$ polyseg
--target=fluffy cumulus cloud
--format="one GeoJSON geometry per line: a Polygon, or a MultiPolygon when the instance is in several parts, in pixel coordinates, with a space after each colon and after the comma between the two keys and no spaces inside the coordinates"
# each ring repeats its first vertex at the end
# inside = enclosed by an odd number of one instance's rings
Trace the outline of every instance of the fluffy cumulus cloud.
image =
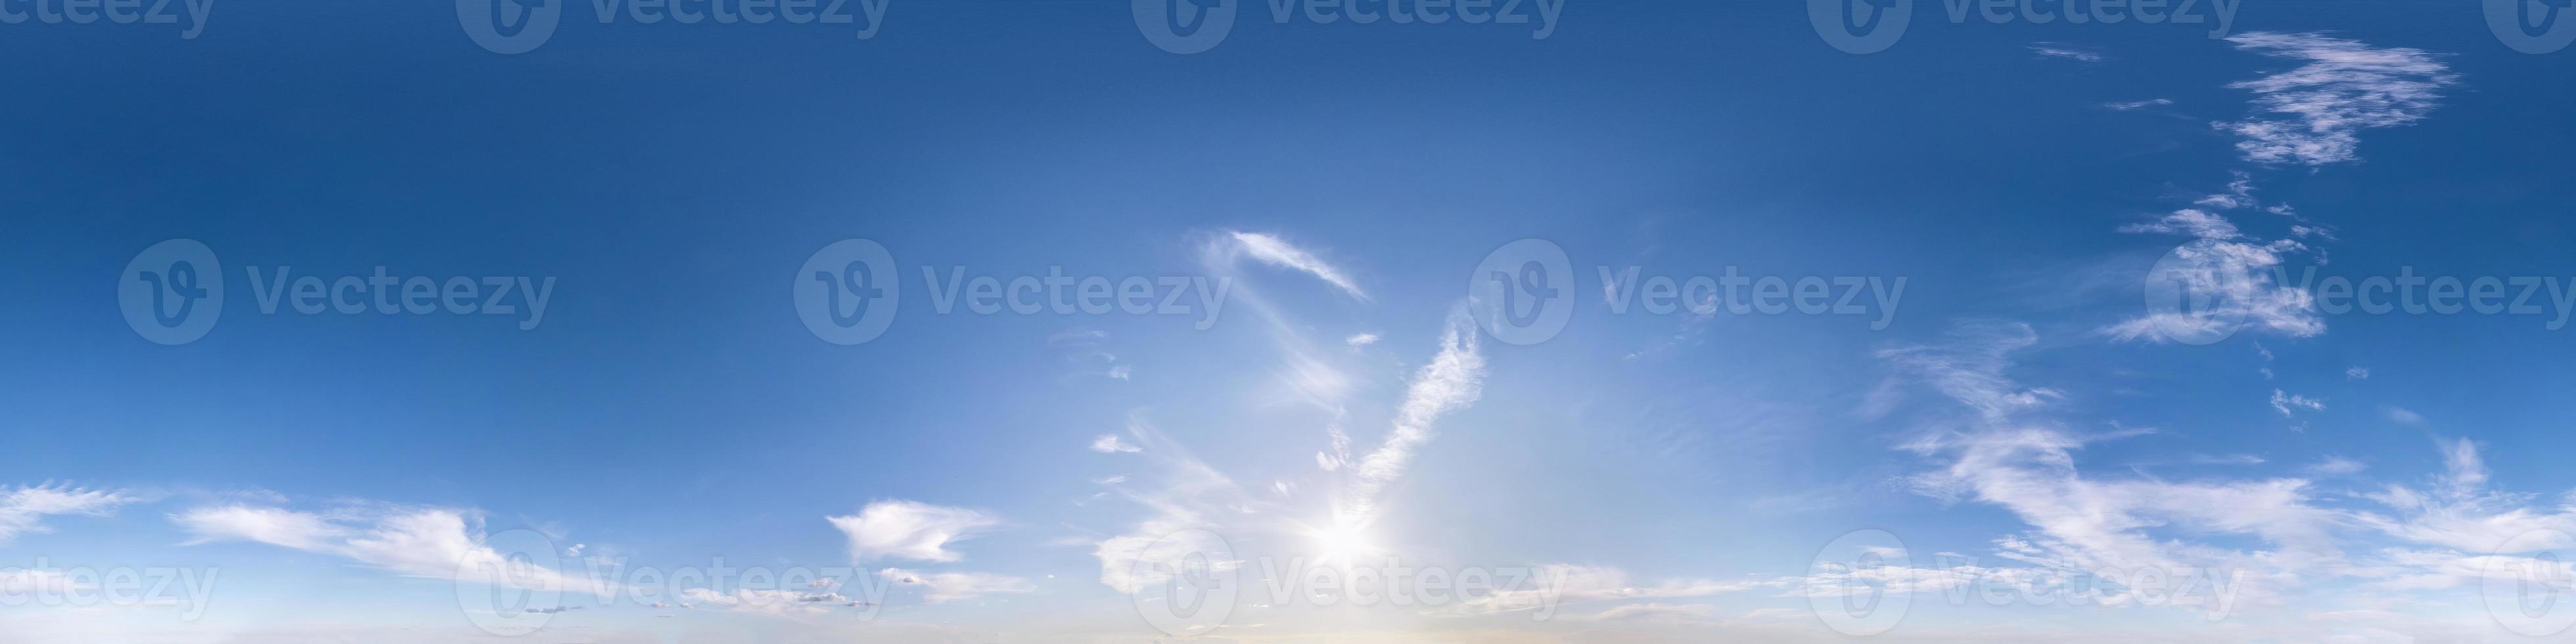
{"type": "Polygon", "coordinates": [[[827,517],[828,522],[846,534],[852,561],[903,559],[936,562],[956,562],[963,557],[947,547],[954,542],[967,539],[1001,525],[1001,519],[977,510],[932,505],[913,501],[889,500],[869,504],[856,515],[827,517]]]}
{"type": "Polygon", "coordinates": [[[2255,32],[2227,38],[2239,48],[2300,64],[2293,69],[2229,85],[2253,93],[2258,114],[2241,121],[2221,123],[2217,126],[2243,138],[2236,146],[2246,160],[2268,164],[2294,163],[2313,166],[2357,160],[2360,131],[2406,125],[2422,119],[2438,105],[2442,90],[2458,80],[2435,54],[2412,48],[2377,48],[2358,41],[2322,35],[2255,32]]]}
{"type": "Polygon", "coordinates": [[[0,524],[0,545],[7,545],[23,534],[48,532],[51,528],[44,522],[50,516],[107,516],[120,507],[138,501],[134,496],[118,492],[88,489],[48,483],[42,485],[0,489],[0,524]]]}

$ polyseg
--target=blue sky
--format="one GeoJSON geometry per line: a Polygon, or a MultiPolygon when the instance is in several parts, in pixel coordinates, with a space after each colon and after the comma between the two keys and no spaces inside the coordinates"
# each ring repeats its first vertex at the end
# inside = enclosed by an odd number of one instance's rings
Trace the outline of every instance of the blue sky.
{"type": "Polygon", "coordinates": [[[1358,641],[2504,641],[2559,633],[2576,613],[2498,609],[2500,598],[2569,590],[2576,476],[2562,466],[2567,306],[2576,302],[2565,174],[2568,51],[2533,52],[2470,5],[2245,1],[2218,24],[1950,22],[1946,2],[1917,1],[1902,37],[1870,54],[1840,50],[1799,3],[1519,3],[1529,23],[1324,23],[1236,0],[1232,25],[1190,54],[1157,45],[1146,1],[850,3],[850,24],[648,24],[567,4],[544,35],[497,49],[472,37],[481,3],[421,7],[221,4],[171,23],[1,24],[21,99],[0,104],[8,210],[0,428],[1,641],[234,642],[1358,641]],[[979,311],[940,292],[957,278],[1044,279],[1142,284],[1154,306],[979,311]],[[2402,301],[2441,306],[2430,276],[2499,285],[2492,312],[2369,311],[2345,292],[2427,275],[2402,301]],[[894,295],[864,332],[814,325],[856,261],[894,295]],[[223,288],[188,331],[152,321],[173,284],[223,288]],[[1759,309],[1761,278],[1817,282],[1840,307],[1759,309]],[[1646,302],[1650,284],[1734,275],[1746,285],[1646,302]],[[171,584],[140,599],[110,592],[116,570],[171,584]],[[1470,570],[1492,587],[1436,596],[1470,570]]]}

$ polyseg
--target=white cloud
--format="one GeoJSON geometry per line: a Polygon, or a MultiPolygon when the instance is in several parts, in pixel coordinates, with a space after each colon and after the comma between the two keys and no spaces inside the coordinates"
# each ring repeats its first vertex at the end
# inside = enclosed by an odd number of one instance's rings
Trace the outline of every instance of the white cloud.
{"type": "Polygon", "coordinates": [[[2356,474],[2366,469],[2366,465],[2358,461],[2340,457],[2330,457],[2320,462],[2303,468],[2301,473],[2313,476],[2338,476],[2356,474]]]}
{"type": "MultiPolygon", "coordinates": [[[[1139,443],[1154,448],[1146,453],[1167,467],[1160,485],[1147,491],[1128,493],[1129,498],[1147,507],[1151,513],[1122,534],[1097,541],[1093,554],[1101,566],[1100,582],[1119,593],[1133,594],[1170,579],[1170,575],[1190,554],[1229,552],[1229,545],[1209,529],[1226,527],[1218,522],[1227,515],[1242,514],[1234,509],[1250,502],[1235,482],[1197,459],[1156,430],[1138,412],[1131,415],[1129,432],[1139,443]]],[[[1228,560],[1211,562],[1220,569],[1232,569],[1237,562],[1228,560]]],[[[1258,530],[1230,529],[1228,534],[1241,536],[1258,530]]]]}
{"type": "Polygon", "coordinates": [[[1036,591],[1035,585],[1027,579],[1012,576],[969,572],[920,573],[894,568],[886,568],[877,574],[897,585],[917,585],[925,588],[924,602],[934,604],[963,599],[969,599],[989,594],[1027,593],[1036,591]]]}
{"type": "Polygon", "coordinates": [[[2299,68],[2228,86],[2255,92],[2254,105],[2263,112],[2246,120],[2216,125],[2244,138],[2236,146],[2247,160],[2263,163],[2297,163],[2311,166],[2358,160],[2359,130],[2400,126],[2421,119],[2436,107],[2442,88],[2457,83],[2457,77],[2433,54],[2413,48],[2375,48],[2357,41],[2314,34],[2255,32],[2227,38],[2241,49],[2304,63],[2299,68]]]}
{"type": "Polygon", "coordinates": [[[2285,418],[2290,418],[2294,416],[2294,410],[2303,409],[2313,411],[2324,411],[2326,407],[2323,401],[2309,398],[2300,395],[2288,394],[2283,390],[2275,389],[2269,401],[2270,405],[2285,418]]]}
{"type": "Polygon", "coordinates": [[[1602,622],[1631,620],[1669,622],[1685,622],[1705,620],[1714,614],[1714,606],[1700,604],[1670,604],[1647,602],[1616,606],[1593,614],[1572,616],[1573,620],[1602,622]]]}
{"type": "Polygon", "coordinates": [[[137,498],[123,493],[49,484],[6,488],[5,494],[0,494],[0,545],[6,545],[22,534],[51,532],[51,528],[43,522],[46,517],[70,515],[91,516],[108,516],[121,506],[135,502],[137,498]]]}
{"type": "MultiPolygon", "coordinates": [[[[1776,579],[1724,582],[1707,579],[1669,579],[1647,584],[1616,566],[1557,564],[1538,565],[1529,578],[1514,586],[1494,589],[1484,596],[1464,599],[1447,611],[1453,614],[1484,614],[1523,611],[1552,611],[1560,605],[1608,601],[1697,598],[1764,588],[1784,587],[1788,582],[1776,579]]],[[[1662,612],[1643,609],[1639,612],[1662,612]]]]}
{"type": "Polygon", "coordinates": [[[1917,377],[1937,391],[1976,410],[1983,419],[1998,420],[2016,411],[2041,405],[2064,394],[2049,388],[2023,388],[2001,375],[2011,353],[2036,344],[2037,334],[2026,324],[2011,322],[1978,322],[1955,325],[1944,344],[1885,349],[1876,354],[1901,371],[1917,377]]]}
{"type": "Polygon", "coordinates": [[[2151,107],[2172,105],[2174,101],[2164,98],[2136,101],[2104,103],[2104,107],[2117,111],[2131,111],[2151,107]]]}
{"type": "Polygon", "coordinates": [[[2576,533],[2576,504],[2563,500],[2553,507],[2534,508],[2529,495],[2498,492],[2488,489],[2489,474],[2475,444],[2465,438],[2440,442],[2446,471],[2423,490],[2393,484],[2378,492],[2363,495],[2397,512],[2398,516],[2358,513],[2359,522],[2402,539],[2461,550],[2461,555],[2512,554],[2496,552],[2520,536],[2530,548],[2559,548],[2576,547],[2567,537],[2576,533]]]}
{"type": "Polygon", "coordinates": [[[2308,505],[2307,481],[2296,478],[2222,482],[2178,482],[2153,479],[2108,479],[2085,474],[2076,467],[2074,452],[2111,436],[2082,436],[2053,426],[2011,393],[2026,390],[2005,375],[2011,352],[2034,342],[2025,326],[1987,324],[1955,336],[1954,347],[1884,353],[1899,367],[1919,374],[1976,414],[1964,427],[1932,432],[1906,448],[1944,465],[1910,479],[1919,492],[1946,501],[1969,500],[2004,507],[2036,530],[2024,547],[2003,553],[2008,558],[2060,568],[2151,567],[2180,570],[2219,565],[2268,568],[2293,561],[2330,561],[2340,556],[2326,534],[2334,516],[2308,505]],[[2181,548],[2145,534],[2149,528],[2185,528],[2199,532],[2253,536],[2279,549],[2271,552],[2245,553],[2212,548],[2181,548]],[[1927,355],[1959,356],[1925,365],[1927,355]]]}
{"type": "Polygon", "coordinates": [[[2118,230],[2125,233],[2163,233],[2186,234],[2206,239],[2233,239],[2241,237],[2238,228],[2224,218],[2204,211],[2193,209],[2181,209],[2151,222],[2122,226],[2118,230]]]}
{"type": "MultiPolygon", "coordinates": [[[[870,602],[853,600],[834,592],[812,593],[782,589],[736,588],[725,592],[699,587],[678,590],[679,609],[695,609],[702,606],[723,609],[735,612],[780,617],[810,616],[828,614],[836,607],[863,607],[875,605],[870,602]]],[[[661,601],[651,604],[656,608],[667,607],[661,601]]]]}
{"type": "Polygon", "coordinates": [[[2121,341],[2169,342],[2220,337],[2241,327],[2296,337],[2322,335],[2327,325],[2315,312],[2313,296],[2305,290],[2275,283],[2271,270],[2283,263],[2283,254],[2306,248],[2298,242],[2283,239],[2260,245],[2236,240],[2236,229],[2219,216],[2186,209],[2153,223],[2123,227],[2124,232],[2187,232],[2201,239],[2177,247],[2142,280],[2147,282],[2168,281],[2194,304],[2171,311],[2155,311],[2102,328],[2103,333],[2121,341]]]}
{"type": "Polygon", "coordinates": [[[2056,43],[2039,43],[2028,46],[2030,50],[2042,56],[2068,59],[2091,63],[2104,61],[2105,57],[2098,53],[2056,43]]]}
{"type": "Polygon", "coordinates": [[[1310,253],[1274,236],[1258,233],[1232,232],[1231,236],[1243,251],[1252,257],[1267,264],[1306,272],[1337,287],[1355,299],[1367,302],[1368,296],[1340,270],[1310,253]]]}
{"type": "Polygon", "coordinates": [[[1348,504],[1336,510],[1336,518],[1346,526],[1364,525],[1376,512],[1377,498],[1385,486],[1400,478],[1413,459],[1415,451],[1434,436],[1433,426],[1445,414],[1473,403],[1480,395],[1486,365],[1478,349],[1478,331],[1462,309],[1453,310],[1441,336],[1439,353],[1416,373],[1398,410],[1392,429],[1376,449],[1360,459],[1354,475],[1348,504]]]}
{"type": "Polygon", "coordinates": [[[1097,437],[1088,447],[1093,451],[1103,453],[1133,453],[1141,450],[1141,448],[1125,442],[1114,434],[1105,434],[1097,437]]]}
{"type": "Polygon", "coordinates": [[[837,528],[846,533],[852,561],[892,558],[951,563],[962,557],[946,548],[950,543],[964,540],[1000,525],[1000,519],[979,511],[900,500],[872,502],[857,515],[826,518],[837,528]]]}
{"type": "Polygon", "coordinates": [[[2387,406],[2384,410],[2386,417],[2393,422],[2412,425],[2422,424],[2426,421],[2425,417],[2413,411],[2394,406],[2387,406]]]}
{"type": "Polygon", "coordinates": [[[614,587],[608,583],[577,577],[541,565],[530,568],[508,566],[505,556],[483,543],[485,536],[479,514],[468,510],[377,505],[343,507],[322,515],[273,507],[234,505],[201,507],[171,516],[173,522],[193,536],[187,545],[232,541],[247,541],[341,557],[406,576],[469,580],[528,588],[606,594],[614,587]],[[512,575],[497,574],[506,568],[512,575]]]}
{"type": "Polygon", "coordinates": [[[2235,171],[2225,193],[2208,195],[2196,201],[2194,204],[2223,209],[2234,209],[2252,206],[2258,203],[2252,195],[2254,188],[2249,172],[2235,171]]]}
{"type": "Polygon", "coordinates": [[[2371,375],[2371,370],[2364,367],[2355,366],[2347,369],[2345,373],[2348,379],[2357,380],[2368,379],[2371,375]]]}
{"type": "Polygon", "coordinates": [[[1380,340],[1380,336],[1375,333],[1365,333],[1353,334],[1345,339],[1345,343],[1350,346],[1357,347],[1370,345],[1380,340]]]}

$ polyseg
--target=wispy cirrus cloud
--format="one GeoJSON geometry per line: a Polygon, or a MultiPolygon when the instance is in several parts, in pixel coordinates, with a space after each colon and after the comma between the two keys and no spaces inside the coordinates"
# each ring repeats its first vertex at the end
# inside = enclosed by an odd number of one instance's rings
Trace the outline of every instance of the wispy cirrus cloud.
{"type": "Polygon", "coordinates": [[[405,576],[458,579],[478,573],[489,575],[481,581],[535,589],[586,592],[603,595],[613,591],[613,585],[541,566],[511,566],[505,556],[486,545],[481,513],[471,510],[361,503],[318,513],[249,505],[220,505],[194,508],[171,516],[171,521],[192,536],[187,545],[244,541],[336,556],[405,576]]]}
{"type": "Polygon", "coordinates": [[[2376,48],[2359,41],[2309,33],[2252,32],[2226,38],[2240,49],[2302,63],[2298,68],[2228,85],[2255,93],[2254,104],[2262,112],[2241,121],[2218,123],[2218,127],[2244,138],[2236,146],[2245,159],[2264,164],[2292,163],[2313,166],[2358,160],[2359,131],[2400,126],[2420,120],[2437,107],[2443,89],[2459,80],[2435,54],[2412,48],[2376,48]]]}
{"type": "Polygon", "coordinates": [[[1337,287],[1356,300],[1369,301],[1369,296],[1339,268],[1326,262],[1314,254],[1270,234],[1243,232],[1230,232],[1229,236],[1244,254],[1269,265],[1306,272],[1337,287]]]}
{"type": "Polygon", "coordinates": [[[1377,448],[1359,460],[1346,501],[1334,514],[1346,526],[1366,524],[1378,510],[1379,497],[1385,487],[1401,477],[1412,461],[1416,450],[1433,437],[1436,423],[1446,414],[1473,403],[1480,395],[1486,367],[1478,348],[1477,328],[1462,308],[1453,310],[1440,338],[1440,349],[1430,363],[1420,368],[1409,385],[1391,429],[1377,448]]]}
{"type": "Polygon", "coordinates": [[[2098,52],[2076,46],[2060,43],[2037,43],[2027,46],[2030,51],[2044,57],[2058,58],[2090,63],[2103,62],[2107,58],[2098,52]]]}
{"type": "Polygon", "coordinates": [[[48,532],[52,529],[43,521],[50,516],[108,516],[119,507],[139,501],[137,497],[121,492],[81,488],[48,482],[44,484],[1,489],[6,493],[0,493],[0,545],[7,545],[23,534],[48,532]]]}
{"type": "Polygon", "coordinates": [[[924,602],[934,604],[978,597],[990,594],[1011,594],[1035,592],[1035,584],[1024,578],[1006,575],[966,572],[921,573],[895,568],[885,568],[877,574],[894,585],[921,586],[925,591],[924,602]]]}

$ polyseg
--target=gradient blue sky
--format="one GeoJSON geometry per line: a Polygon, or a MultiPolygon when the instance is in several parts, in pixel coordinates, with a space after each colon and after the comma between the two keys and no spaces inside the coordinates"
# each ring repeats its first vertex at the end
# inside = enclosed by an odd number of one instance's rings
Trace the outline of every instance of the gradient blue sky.
{"type": "Polygon", "coordinates": [[[1804,3],[1568,2],[1560,24],[1534,40],[1527,25],[1272,24],[1260,2],[1218,47],[1176,55],[1140,35],[1126,2],[1021,0],[891,4],[885,26],[598,24],[582,4],[539,50],[505,57],[475,46],[448,5],[217,4],[202,34],[180,39],[173,25],[0,25],[0,581],[14,568],[185,566],[220,571],[202,615],[173,608],[0,605],[0,641],[1152,641],[1127,570],[1135,542],[1184,526],[1219,532],[1243,559],[1329,556],[1353,507],[1373,507],[1349,539],[1372,555],[1446,567],[1533,567],[1563,574],[1551,619],[1504,603],[1255,607],[1252,598],[1209,637],[1236,641],[1835,641],[1846,637],[1809,606],[1848,579],[1818,572],[1845,534],[1880,529],[1913,556],[1868,587],[1915,596],[1912,612],[1876,640],[2507,641],[2515,635],[2481,603],[2481,565],[2576,546],[2563,393],[2576,351],[2554,315],[2329,314],[2270,276],[2265,260],[2193,260],[2217,273],[2252,324],[2208,345],[2172,341],[2206,319],[2157,317],[2141,302],[2158,258],[2181,246],[2256,256],[2328,276],[2548,277],[2576,289],[2566,152],[2570,53],[2522,54],[2500,42],[2475,7],[2434,2],[2245,2],[2228,40],[2202,27],[1948,23],[1939,2],[1918,2],[1914,23],[1886,52],[1850,55],[1811,28],[1804,3]],[[848,567],[892,586],[874,607],[580,600],[537,636],[479,631],[442,566],[492,534],[543,535],[564,572],[588,558],[671,567],[848,567]],[[244,270],[556,279],[542,323],[501,315],[261,314],[244,270]],[[1643,274],[1902,277],[1907,281],[1883,329],[1870,316],[1612,313],[1596,267],[1640,267],[1643,274]],[[1196,316],[937,313],[920,274],[1229,279],[1229,301],[1209,329],[1196,316]],[[1949,604],[1916,574],[2024,581],[2031,573],[2113,567],[2243,573],[2241,598],[2228,616],[2182,608],[1949,604]],[[1471,272],[1503,244],[1533,237],[1559,246],[1571,261],[1573,316],[1560,335],[1526,346],[1498,341],[1463,321],[1471,272]],[[203,242],[221,260],[226,309],[204,338],[173,346],[149,342],[123,321],[119,272],[145,248],[172,238],[203,242]],[[822,341],[800,324],[792,292],[812,254],[851,237],[890,252],[906,291],[881,337],[848,347],[822,341]]]}

